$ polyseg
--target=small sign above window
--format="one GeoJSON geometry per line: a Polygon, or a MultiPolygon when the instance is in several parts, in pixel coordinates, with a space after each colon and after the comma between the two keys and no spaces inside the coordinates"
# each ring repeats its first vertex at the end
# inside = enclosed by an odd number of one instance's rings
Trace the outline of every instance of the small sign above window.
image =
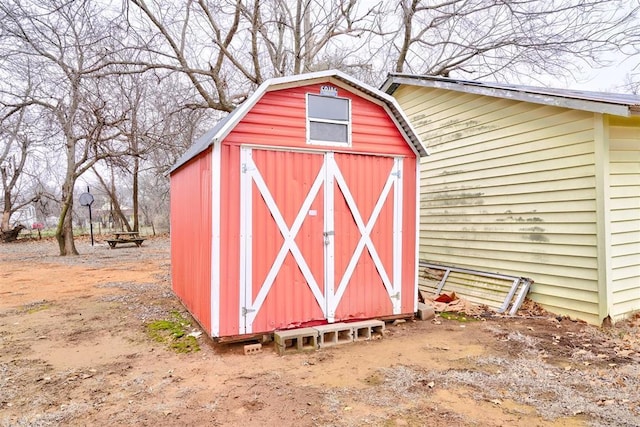
{"type": "Polygon", "coordinates": [[[337,97],[338,95],[338,91],[336,87],[331,86],[327,85],[323,85],[320,89],[320,95],[327,96],[337,97]]]}

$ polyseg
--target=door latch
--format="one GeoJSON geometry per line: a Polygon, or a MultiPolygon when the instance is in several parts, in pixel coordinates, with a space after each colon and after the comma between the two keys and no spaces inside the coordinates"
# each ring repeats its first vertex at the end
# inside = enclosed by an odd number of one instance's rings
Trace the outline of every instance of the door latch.
{"type": "Polygon", "coordinates": [[[335,232],[333,231],[327,231],[323,232],[323,234],[324,238],[325,236],[324,243],[325,245],[329,245],[330,243],[329,237],[335,235],[335,232]]]}
{"type": "Polygon", "coordinates": [[[248,313],[254,312],[257,310],[253,309],[249,309],[245,307],[242,307],[241,312],[243,314],[241,315],[246,317],[248,313]]]}

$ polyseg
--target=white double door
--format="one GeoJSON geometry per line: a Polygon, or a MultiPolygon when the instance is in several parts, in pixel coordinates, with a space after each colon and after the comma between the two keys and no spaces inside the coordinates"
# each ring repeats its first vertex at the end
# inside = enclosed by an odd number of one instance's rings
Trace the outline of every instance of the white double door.
{"type": "Polygon", "coordinates": [[[253,333],[297,326],[326,320],[330,322],[352,318],[367,318],[400,313],[402,273],[402,157],[391,157],[327,152],[323,153],[284,151],[242,147],[240,158],[241,215],[240,224],[240,334],[253,333]]]}

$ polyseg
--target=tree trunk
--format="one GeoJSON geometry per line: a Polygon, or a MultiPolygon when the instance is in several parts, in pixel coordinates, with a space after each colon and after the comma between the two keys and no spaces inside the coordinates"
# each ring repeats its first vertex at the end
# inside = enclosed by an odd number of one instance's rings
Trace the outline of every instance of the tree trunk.
{"type": "Polygon", "coordinates": [[[303,42],[304,48],[304,54],[302,59],[303,63],[302,68],[302,72],[306,72],[310,71],[310,66],[315,58],[311,58],[311,52],[313,49],[314,40],[313,27],[311,23],[311,14],[310,16],[311,8],[310,1],[305,0],[303,18],[304,38],[303,42]]]}
{"type": "MultiPolygon", "coordinates": [[[[138,191],[138,186],[139,164],[139,158],[134,156],[133,181],[132,185],[133,213],[133,231],[139,232],[139,214],[138,191]]],[[[137,151],[137,145],[136,148],[137,151]]]]}
{"type": "Polygon", "coordinates": [[[0,224],[0,231],[5,231],[9,230],[10,227],[9,222],[10,217],[10,213],[9,211],[5,209],[2,214],[2,220],[0,224]]]}
{"type": "Polygon", "coordinates": [[[296,3],[296,18],[295,16],[293,43],[294,41],[294,57],[293,74],[301,74],[302,44],[302,26],[303,0],[298,0],[296,3]]]}
{"type": "Polygon", "coordinates": [[[402,39],[402,45],[399,49],[399,54],[395,68],[395,72],[399,73],[403,72],[408,53],[412,42],[412,24],[418,2],[417,0],[411,0],[410,5],[403,2],[402,4],[403,16],[402,15],[404,31],[402,39]]]}
{"type": "Polygon", "coordinates": [[[4,203],[3,207],[2,220],[0,224],[0,231],[6,231],[10,230],[10,225],[9,223],[11,214],[12,202],[12,198],[11,189],[8,184],[7,173],[6,168],[2,167],[0,170],[4,192],[4,203]]]}
{"type": "Polygon", "coordinates": [[[112,217],[115,210],[114,225],[116,221],[116,217],[120,224],[122,229],[126,228],[127,232],[133,231],[126,216],[122,211],[121,206],[118,199],[117,194],[115,183],[115,175],[113,165],[111,165],[111,186],[109,190],[106,183],[103,181],[102,177],[96,174],[103,185],[109,194],[111,201],[111,207],[112,217]]]}
{"type": "Polygon", "coordinates": [[[73,201],[73,190],[74,182],[73,178],[68,177],[63,185],[63,196],[61,213],[56,230],[56,239],[58,243],[60,252],[60,256],[75,255],[79,254],[75,246],[73,231],[72,217],[73,201]]]}
{"type": "Polygon", "coordinates": [[[75,246],[73,231],[71,209],[72,211],[72,200],[67,207],[63,208],[64,216],[60,218],[56,232],[56,238],[58,243],[61,256],[73,255],[77,255],[79,254],[75,246]]]}
{"type": "Polygon", "coordinates": [[[112,202],[112,216],[114,220],[114,228],[120,228],[124,230],[126,227],[126,231],[133,231],[126,216],[123,212],[117,199],[113,199],[112,202]],[[119,224],[116,227],[116,221],[119,224]]]}

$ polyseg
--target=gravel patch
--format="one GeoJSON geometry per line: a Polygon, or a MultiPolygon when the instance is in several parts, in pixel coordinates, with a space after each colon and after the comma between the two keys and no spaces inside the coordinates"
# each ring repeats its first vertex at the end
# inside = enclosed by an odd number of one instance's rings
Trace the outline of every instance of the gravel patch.
{"type": "Polygon", "coordinates": [[[408,367],[396,367],[397,372],[394,376],[399,376],[406,379],[398,384],[402,387],[407,388],[406,381],[419,385],[426,378],[434,382],[434,387],[451,387],[457,385],[464,385],[475,389],[474,399],[496,402],[507,399],[534,407],[543,418],[551,420],[583,414],[589,416],[591,426],[637,426],[640,407],[640,366],[633,364],[622,366],[615,366],[590,372],[586,375],[582,369],[560,368],[549,364],[542,360],[529,357],[514,359],[487,357],[470,360],[480,369],[469,369],[407,373],[408,367]]]}
{"type": "Polygon", "coordinates": [[[102,242],[100,238],[95,240],[93,247],[89,238],[82,236],[75,239],[76,248],[80,254],[76,256],[60,256],[56,239],[48,238],[40,240],[24,239],[9,243],[0,243],[0,256],[7,261],[49,263],[54,264],[74,266],[103,267],[107,263],[115,261],[122,261],[123,257],[128,260],[138,262],[165,258],[170,249],[170,240],[167,236],[153,237],[145,237],[145,241],[141,247],[131,246],[124,246],[110,249],[106,242],[102,242]]]}
{"type": "Polygon", "coordinates": [[[96,285],[100,288],[112,288],[121,290],[126,292],[113,295],[100,296],[99,300],[104,302],[119,303],[127,309],[138,319],[144,322],[165,318],[169,316],[175,296],[170,288],[166,285],[161,285],[153,283],[117,282],[96,285]]]}

